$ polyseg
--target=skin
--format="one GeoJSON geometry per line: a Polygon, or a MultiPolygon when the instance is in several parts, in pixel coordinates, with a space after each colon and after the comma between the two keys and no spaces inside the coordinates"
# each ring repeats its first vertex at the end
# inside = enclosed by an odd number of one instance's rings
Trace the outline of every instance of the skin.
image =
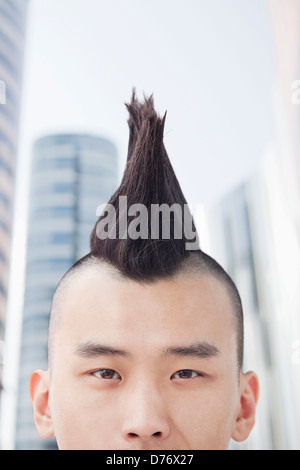
{"type": "Polygon", "coordinates": [[[255,422],[255,409],[258,397],[258,380],[253,372],[243,373],[238,370],[235,333],[230,298],[219,281],[209,276],[190,276],[158,281],[151,285],[141,285],[133,281],[114,278],[103,269],[90,267],[84,274],[80,274],[69,282],[56,306],[54,331],[51,346],[49,371],[36,370],[30,377],[30,390],[36,426],[41,437],[48,438],[55,434],[59,449],[87,449],[168,450],[227,449],[231,438],[241,442],[247,438],[255,422]],[[202,351],[196,345],[202,342],[202,351]]]}

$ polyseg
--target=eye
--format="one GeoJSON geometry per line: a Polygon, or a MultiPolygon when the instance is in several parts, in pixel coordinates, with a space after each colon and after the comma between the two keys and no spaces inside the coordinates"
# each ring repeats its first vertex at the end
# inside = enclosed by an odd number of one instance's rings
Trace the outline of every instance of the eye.
{"type": "Polygon", "coordinates": [[[92,375],[98,378],[109,380],[110,379],[121,379],[120,375],[114,370],[108,369],[102,369],[92,372],[92,375]]]}
{"type": "Polygon", "coordinates": [[[182,379],[189,379],[194,378],[199,376],[203,376],[204,375],[200,373],[193,370],[185,369],[184,370],[180,370],[175,373],[171,376],[171,378],[182,379]]]}

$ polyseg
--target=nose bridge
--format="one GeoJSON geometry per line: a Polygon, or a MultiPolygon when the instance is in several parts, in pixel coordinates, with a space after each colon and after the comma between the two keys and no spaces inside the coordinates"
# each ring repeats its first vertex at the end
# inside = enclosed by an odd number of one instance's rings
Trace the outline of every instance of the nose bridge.
{"type": "Polygon", "coordinates": [[[124,405],[123,434],[127,437],[139,437],[143,439],[148,439],[154,436],[162,438],[167,436],[169,432],[169,426],[167,410],[165,404],[162,390],[158,383],[145,377],[141,377],[128,387],[124,405]]]}

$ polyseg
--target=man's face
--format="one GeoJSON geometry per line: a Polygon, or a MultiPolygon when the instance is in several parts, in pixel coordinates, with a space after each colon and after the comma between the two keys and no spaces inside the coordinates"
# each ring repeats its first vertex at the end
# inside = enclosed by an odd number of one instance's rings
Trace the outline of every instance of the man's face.
{"type": "Polygon", "coordinates": [[[161,280],[151,285],[141,285],[133,281],[123,281],[110,277],[101,269],[91,269],[67,288],[58,310],[51,354],[51,370],[46,372],[43,381],[48,384],[47,411],[48,424],[55,435],[60,449],[187,449],[226,449],[236,430],[241,410],[241,395],[243,374],[239,374],[237,367],[236,339],[232,307],[229,296],[221,283],[210,277],[192,277],[173,280],[161,280]]]}

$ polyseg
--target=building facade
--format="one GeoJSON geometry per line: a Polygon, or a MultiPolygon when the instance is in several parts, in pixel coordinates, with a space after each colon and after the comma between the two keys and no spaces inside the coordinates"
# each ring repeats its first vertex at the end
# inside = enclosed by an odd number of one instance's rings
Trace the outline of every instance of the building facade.
{"type": "Polygon", "coordinates": [[[22,89],[22,81],[28,0],[0,0],[0,387],[1,383],[4,343],[6,309],[7,305],[8,281],[9,268],[14,198],[14,190],[15,174],[18,150],[19,126],[22,89]]]}
{"type": "Polygon", "coordinates": [[[300,317],[299,313],[300,297],[300,142],[299,132],[300,112],[300,32],[299,28],[300,4],[298,0],[269,0],[270,28],[273,39],[276,76],[271,90],[274,122],[274,136],[254,175],[207,211],[209,253],[218,259],[232,277],[240,291],[244,307],[245,323],[245,369],[251,369],[257,372],[260,383],[260,395],[257,412],[257,423],[247,442],[232,447],[251,449],[284,450],[300,450],[300,317]]]}
{"type": "Polygon", "coordinates": [[[244,310],[245,338],[244,371],[254,370],[258,376],[260,387],[256,424],[248,440],[240,444],[232,443],[232,448],[251,450],[291,450],[300,448],[299,407],[300,378],[297,374],[296,354],[292,348],[299,336],[299,304],[297,300],[299,283],[299,277],[290,262],[290,254],[298,264],[300,259],[296,235],[290,230],[291,222],[286,211],[282,174],[276,158],[272,153],[266,155],[255,174],[216,204],[206,210],[209,243],[208,248],[209,254],[216,258],[233,279],[240,293],[244,310]]]}
{"type": "Polygon", "coordinates": [[[260,292],[258,284],[258,275],[256,263],[257,251],[257,246],[253,237],[253,232],[256,227],[253,217],[253,208],[255,208],[256,201],[252,199],[251,187],[256,184],[256,180],[250,180],[240,185],[217,203],[208,208],[206,216],[207,220],[209,245],[207,252],[218,261],[235,282],[241,297],[244,314],[245,343],[244,354],[244,370],[254,370],[259,378],[261,388],[258,413],[256,426],[248,440],[240,444],[232,442],[232,449],[271,449],[273,444],[270,426],[269,427],[271,413],[269,407],[267,391],[265,384],[265,379],[269,356],[267,352],[268,337],[264,335],[261,307],[260,292]]]}
{"type": "Polygon", "coordinates": [[[293,383],[290,393],[286,395],[284,403],[287,408],[290,402],[290,408],[286,414],[289,425],[289,447],[300,449],[300,403],[298,398],[300,394],[300,317],[299,313],[300,299],[300,185],[300,137],[299,133],[300,115],[300,32],[299,28],[300,14],[300,4],[298,0],[287,0],[283,3],[279,0],[269,0],[269,5],[274,43],[274,53],[277,75],[273,90],[273,103],[275,127],[274,138],[268,160],[268,171],[271,175],[268,179],[268,186],[272,199],[272,221],[274,228],[274,243],[276,247],[276,260],[279,283],[277,309],[281,311],[281,322],[280,335],[285,342],[284,350],[287,357],[286,370],[293,383]]]}
{"type": "Polygon", "coordinates": [[[87,135],[55,135],[39,139],[34,146],[30,188],[31,192],[29,207],[28,236],[22,337],[21,343],[16,437],[16,449],[43,449],[56,447],[54,440],[44,441],[39,438],[33,423],[32,405],[29,398],[28,389],[29,376],[37,368],[47,369],[47,336],[50,305],[54,291],[60,279],[73,263],[89,252],[89,241],[91,232],[97,219],[96,210],[99,204],[107,203],[117,186],[117,152],[115,147],[109,140],[87,135]]]}

